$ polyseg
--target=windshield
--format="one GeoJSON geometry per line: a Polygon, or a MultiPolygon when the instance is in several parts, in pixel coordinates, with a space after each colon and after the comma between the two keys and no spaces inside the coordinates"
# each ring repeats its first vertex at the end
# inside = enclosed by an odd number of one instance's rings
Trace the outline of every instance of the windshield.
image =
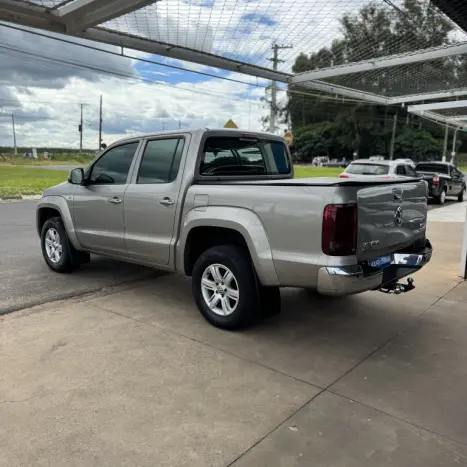
{"type": "Polygon", "coordinates": [[[421,163],[423,164],[418,164],[416,167],[416,171],[424,172],[435,173],[449,174],[448,166],[447,165],[435,164],[427,164],[421,163]]]}
{"type": "Polygon", "coordinates": [[[381,164],[367,164],[351,163],[347,168],[345,172],[347,173],[359,175],[385,175],[389,173],[389,166],[381,164]]]}
{"type": "Polygon", "coordinates": [[[203,152],[200,169],[200,174],[206,176],[218,176],[222,175],[227,176],[270,175],[287,175],[291,173],[291,168],[285,144],[279,141],[258,139],[247,137],[209,137],[206,141],[203,152]]]}

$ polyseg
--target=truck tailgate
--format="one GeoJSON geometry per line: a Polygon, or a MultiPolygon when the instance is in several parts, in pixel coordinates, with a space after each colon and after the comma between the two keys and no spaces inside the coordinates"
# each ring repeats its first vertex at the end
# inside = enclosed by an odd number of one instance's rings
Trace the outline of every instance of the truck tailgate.
{"type": "Polygon", "coordinates": [[[370,260],[405,248],[425,238],[427,214],[427,194],[426,181],[417,181],[400,183],[389,185],[380,185],[360,189],[357,194],[358,228],[357,256],[358,260],[370,260]]]}

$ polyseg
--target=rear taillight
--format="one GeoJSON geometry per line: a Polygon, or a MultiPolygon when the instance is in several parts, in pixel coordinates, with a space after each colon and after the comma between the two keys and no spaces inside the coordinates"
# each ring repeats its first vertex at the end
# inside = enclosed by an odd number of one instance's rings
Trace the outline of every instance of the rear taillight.
{"type": "Polygon", "coordinates": [[[334,204],[325,206],[323,214],[322,235],[322,250],[324,254],[331,256],[348,256],[356,254],[357,242],[357,205],[353,204],[339,205],[334,204]]]}
{"type": "Polygon", "coordinates": [[[435,185],[438,185],[440,180],[439,176],[434,176],[433,179],[432,183],[435,185]]]}
{"type": "Polygon", "coordinates": [[[347,174],[343,173],[342,172],[339,176],[339,178],[349,178],[349,176],[347,174]]]}

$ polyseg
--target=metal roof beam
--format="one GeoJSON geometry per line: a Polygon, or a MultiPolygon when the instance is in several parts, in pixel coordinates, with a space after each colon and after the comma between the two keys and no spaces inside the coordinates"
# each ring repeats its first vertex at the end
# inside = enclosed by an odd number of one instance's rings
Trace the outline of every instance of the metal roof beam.
{"type": "Polygon", "coordinates": [[[454,100],[456,101],[440,102],[408,106],[408,112],[433,111],[431,110],[449,109],[467,107],[467,100],[454,100]]]}
{"type": "Polygon", "coordinates": [[[420,117],[430,120],[445,124],[450,125],[455,128],[463,129],[464,125],[456,121],[450,117],[445,117],[430,111],[412,111],[412,113],[409,109],[409,112],[420,117]]]}
{"type": "Polygon", "coordinates": [[[53,11],[61,20],[65,22],[68,32],[73,32],[87,29],[98,25],[131,12],[139,9],[156,2],[158,0],[75,0],[53,11]]]}
{"type": "Polygon", "coordinates": [[[440,92],[429,93],[413,95],[408,95],[390,98],[390,104],[398,104],[415,102],[431,100],[449,98],[454,98],[459,96],[463,96],[467,95],[467,88],[461,88],[459,89],[442,91],[440,92]]]}
{"type": "Polygon", "coordinates": [[[294,83],[300,83],[312,80],[317,80],[344,75],[357,73],[396,66],[438,59],[460,54],[467,53],[467,42],[459,45],[454,45],[446,47],[439,47],[428,49],[415,53],[411,53],[395,56],[388,56],[371,60],[362,61],[340,66],[331,67],[297,74],[292,81],[294,83]]]}
{"type": "Polygon", "coordinates": [[[46,9],[36,4],[11,0],[0,0],[0,20],[13,23],[25,25],[31,27],[35,27],[57,32],[65,33],[65,28],[58,18],[57,18],[46,9]]]}
{"type": "Polygon", "coordinates": [[[252,65],[207,53],[186,48],[154,41],[135,36],[115,32],[102,28],[92,28],[75,34],[76,36],[95,41],[119,46],[140,51],[199,64],[209,67],[217,68],[248,75],[269,80],[287,83],[292,75],[252,65]]]}
{"type": "MultiPolygon", "coordinates": [[[[349,88],[328,83],[320,81],[309,81],[298,84],[299,86],[329,93],[331,94],[343,96],[379,104],[386,105],[390,104],[390,99],[374,94],[356,90],[349,88]]],[[[289,84],[294,84],[293,77],[289,79],[289,84]]]]}

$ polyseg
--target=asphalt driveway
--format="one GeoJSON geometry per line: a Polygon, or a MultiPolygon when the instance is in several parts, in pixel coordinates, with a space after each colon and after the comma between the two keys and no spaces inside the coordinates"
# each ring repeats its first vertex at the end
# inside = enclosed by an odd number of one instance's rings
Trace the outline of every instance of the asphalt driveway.
{"type": "Polygon", "coordinates": [[[143,267],[120,262],[104,258],[94,257],[89,265],[71,275],[62,275],[51,272],[44,263],[41,253],[39,240],[35,227],[35,213],[36,201],[26,202],[18,202],[0,203],[0,315],[7,312],[63,298],[79,295],[157,275],[157,272],[143,267]]]}

